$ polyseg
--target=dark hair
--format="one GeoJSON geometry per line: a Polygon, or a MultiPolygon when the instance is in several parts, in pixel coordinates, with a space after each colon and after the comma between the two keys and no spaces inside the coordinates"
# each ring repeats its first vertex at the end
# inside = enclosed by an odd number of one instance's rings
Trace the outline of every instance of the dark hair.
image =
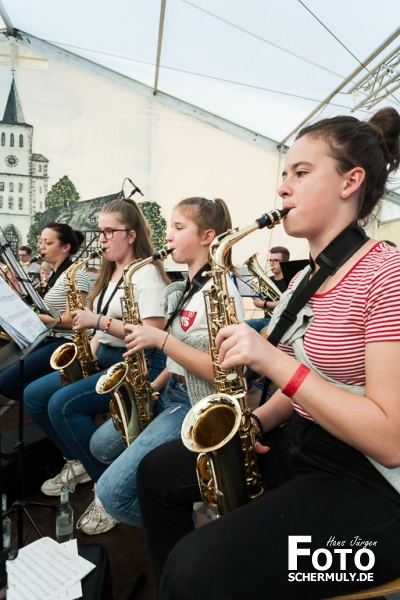
{"type": "Polygon", "coordinates": [[[288,249],[282,246],[276,246],[271,248],[270,247],[269,253],[280,253],[282,256],[283,261],[288,261],[290,257],[290,253],[288,249]]]}
{"type": "MultiPolygon", "coordinates": [[[[232,228],[232,222],[228,207],[224,201],[219,198],[211,200],[200,197],[192,197],[180,201],[175,207],[193,221],[201,232],[211,229],[214,230],[217,236],[232,228]]],[[[228,267],[231,272],[236,273],[236,270],[232,263],[231,250],[227,252],[227,259],[228,267]]]]}
{"type": "MultiPolygon", "coordinates": [[[[134,251],[136,259],[144,259],[150,257],[155,251],[152,242],[152,231],[145,218],[139,206],[134,200],[122,198],[114,200],[104,205],[101,210],[100,214],[114,214],[119,221],[129,230],[133,230],[137,233],[134,243],[134,251]]],[[[115,262],[102,260],[100,271],[94,283],[89,299],[89,307],[93,309],[93,300],[108,283],[115,269],[115,262]]],[[[165,283],[170,283],[161,261],[154,261],[154,264],[160,273],[165,283]]]]}
{"type": "Polygon", "coordinates": [[[393,108],[388,107],[380,110],[367,121],[363,122],[351,116],[341,116],[322,120],[304,128],[297,134],[296,139],[306,135],[324,139],[329,146],[331,156],[336,160],[339,173],[344,173],[355,167],[362,167],[365,171],[365,180],[360,188],[358,220],[366,222],[380,199],[385,194],[385,186],[389,175],[398,168],[400,160],[400,114],[393,108]]]}
{"type": "Polygon", "coordinates": [[[70,244],[69,256],[76,254],[79,248],[85,240],[85,236],[81,231],[77,230],[73,230],[68,224],[52,222],[45,225],[43,229],[49,228],[55,231],[58,239],[62,245],[70,244]]]}
{"type": "Polygon", "coordinates": [[[19,251],[25,252],[26,253],[30,255],[31,253],[32,255],[32,248],[28,245],[23,245],[19,247],[19,251]]]}

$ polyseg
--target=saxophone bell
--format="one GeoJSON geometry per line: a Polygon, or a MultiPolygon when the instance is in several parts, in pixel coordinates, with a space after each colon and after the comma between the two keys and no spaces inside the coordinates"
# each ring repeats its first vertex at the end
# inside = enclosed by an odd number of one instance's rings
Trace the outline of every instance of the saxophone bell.
{"type": "Polygon", "coordinates": [[[197,460],[197,477],[203,502],[208,506],[218,507],[218,516],[228,513],[247,502],[247,485],[242,476],[242,469],[238,466],[243,464],[243,456],[239,431],[242,418],[242,412],[238,401],[232,396],[225,394],[213,394],[197,402],[186,416],[182,425],[182,441],[189,450],[199,453],[197,460]]]}
{"type": "MultiPolygon", "coordinates": [[[[54,351],[50,359],[50,365],[54,370],[59,370],[63,386],[70,384],[95,373],[98,369],[98,364],[97,359],[92,355],[89,338],[87,330],[73,332],[73,341],[62,345],[54,351]]],[[[103,251],[98,249],[85,258],[75,261],[66,271],[67,298],[70,311],[79,310],[83,308],[83,304],[82,299],[76,284],[76,273],[80,268],[92,259],[102,255],[103,251]]]]}

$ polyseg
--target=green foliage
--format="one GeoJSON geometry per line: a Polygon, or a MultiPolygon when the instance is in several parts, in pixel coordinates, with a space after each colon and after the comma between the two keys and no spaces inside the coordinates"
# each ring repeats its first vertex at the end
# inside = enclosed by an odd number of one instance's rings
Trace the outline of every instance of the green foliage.
{"type": "Polygon", "coordinates": [[[50,191],[47,195],[45,203],[46,209],[61,206],[65,206],[70,203],[77,202],[81,198],[77,191],[73,183],[69,180],[68,176],[63,176],[57,183],[53,185],[50,191]]]}
{"type": "Polygon", "coordinates": [[[36,249],[38,245],[38,239],[41,232],[47,223],[57,220],[56,217],[59,211],[55,208],[47,210],[43,212],[36,212],[33,216],[31,222],[30,228],[27,237],[28,243],[34,250],[34,255],[36,249]]]}
{"type": "Polygon", "coordinates": [[[167,224],[165,219],[161,215],[161,206],[155,202],[144,201],[139,204],[153,232],[153,244],[156,251],[160,250],[166,243],[166,228],[167,224]]]}

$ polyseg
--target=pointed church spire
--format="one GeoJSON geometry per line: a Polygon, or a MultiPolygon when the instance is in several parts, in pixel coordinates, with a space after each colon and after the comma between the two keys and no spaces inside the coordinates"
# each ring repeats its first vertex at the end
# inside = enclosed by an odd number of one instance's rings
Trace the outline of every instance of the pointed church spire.
{"type": "Polygon", "coordinates": [[[25,122],[22,110],[22,107],[19,99],[13,72],[13,79],[5,110],[3,119],[1,122],[5,124],[24,124],[25,122]]]}

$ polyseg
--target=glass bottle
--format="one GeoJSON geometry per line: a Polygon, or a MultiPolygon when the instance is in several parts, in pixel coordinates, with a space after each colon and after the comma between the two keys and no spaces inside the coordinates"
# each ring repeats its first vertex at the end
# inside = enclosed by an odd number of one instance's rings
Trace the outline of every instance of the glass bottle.
{"type": "Polygon", "coordinates": [[[56,540],[60,543],[73,539],[73,529],[74,525],[73,510],[69,503],[69,489],[67,485],[63,485],[61,489],[60,508],[56,516],[56,540]]]}
{"type": "Polygon", "coordinates": [[[4,550],[8,550],[11,546],[11,520],[9,516],[6,516],[7,506],[7,495],[2,493],[2,505],[3,527],[3,546],[4,550]]]}

